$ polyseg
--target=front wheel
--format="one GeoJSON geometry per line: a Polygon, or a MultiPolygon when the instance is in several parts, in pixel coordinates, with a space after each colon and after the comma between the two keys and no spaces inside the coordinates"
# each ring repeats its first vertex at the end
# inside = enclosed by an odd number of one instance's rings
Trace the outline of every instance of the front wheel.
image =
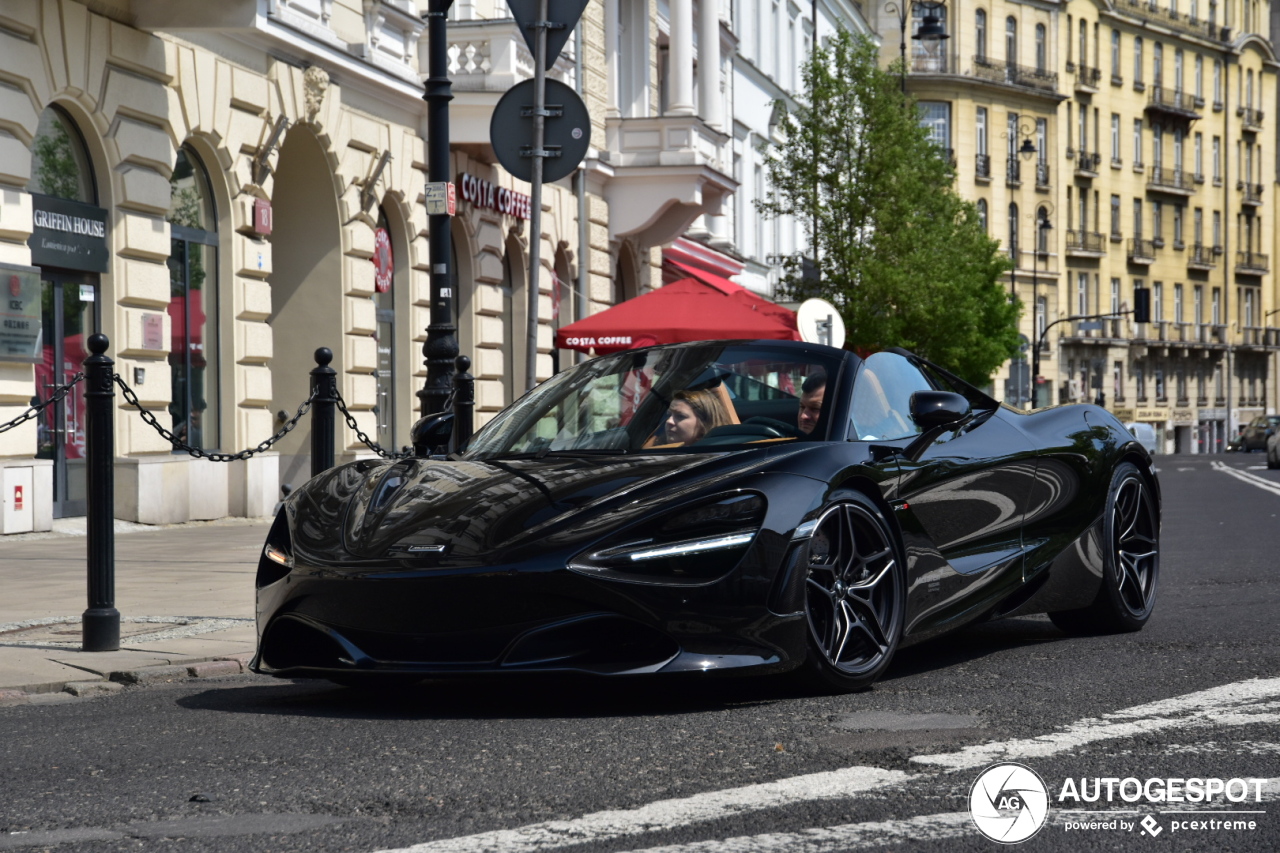
{"type": "Polygon", "coordinates": [[[840,692],[856,691],[870,686],[888,666],[899,643],[905,616],[905,568],[895,536],[881,511],[865,497],[857,494],[824,509],[809,543],[806,588],[806,612],[809,626],[807,659],[802,671],[811,683],[825,689],[840,692]]]}
{"type": "Polygon", "coordinates": [[[1127,462],[1118,466],[1113,476],[1108,499],[1104,529],[1105,543],[1102,585],[1093,603],[1082,609],[1048,614],[1054,624],[1069,634],[1078,635],[1131,632],[1140,630],[1148,620],[1154,606],[1159,572],[1159,544],[1160,518],[1153,489],[1134,465],[1127,462]]]}

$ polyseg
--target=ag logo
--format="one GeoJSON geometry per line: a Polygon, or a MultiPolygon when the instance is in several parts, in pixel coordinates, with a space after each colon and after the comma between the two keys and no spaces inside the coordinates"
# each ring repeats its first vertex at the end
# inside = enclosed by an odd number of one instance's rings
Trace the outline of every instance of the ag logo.
{"type": "Polygon", "coordinates": [[[1002,763],[990,767],[981,774],[971,789],[969,804],[971,816],[976,826],[982,834],[993,841],[1009,844],[1022,842],[1034,836],[1042,827],[1048,815],[1048,790],[1040,776],[1024,765],[1013,763],[1002,763]]]}

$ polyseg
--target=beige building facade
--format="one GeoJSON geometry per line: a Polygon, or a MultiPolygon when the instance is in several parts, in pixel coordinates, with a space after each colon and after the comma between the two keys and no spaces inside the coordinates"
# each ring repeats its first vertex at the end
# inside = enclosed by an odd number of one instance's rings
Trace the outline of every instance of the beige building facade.
{"type": "MultiPolygon", "coordinates": [[[[1016,266],[1007,283],[1025,307],[1021,331],[1027,346],[1025,359],[1007,364],[995,378],[995,394],[1014,406],[1031,406],[1031,347],[1041,338],[1038,405],[1100,399],[1123,420],[1155,424],[1164,451],[1221,452],[1240,424],[1277,406],[1277,298],[1272,260],[1275,230],[1277,65],[1266,7],[1243,1],[1180,0],[1064,3],[964,2],[948,2],[938,13],[950,37],[935,51],[912,39],[927,9],[916,4],[907,25],[908,87],[921,103],[922,118],[956,163],[958,190],[977,205],[1016,266]],[[1153,312],[1150,324],[1131,323],[1135,287],[1148,290],[1153,312]]],[[[881,16],[885,61],[896,59],[901,39],[898,20],[881,16]]]]}
{"type": "MultiPolygon", "coordinates": [[[[425,375],[422,350],[430,315],[423,76],[427,66],[424,9],[413,0],[0,0],[0,269],[21,308],[0,350],[0,425],[75,377],[93,331],[108,334],[116,370],[175,437],[199,450],[233,452],[256,446],[279,429],[307,396],[316,348],[330,347],[342,397],[361,429],[388,449],[407,445],[425,375]]],[[[544,188],[536,375],[544,379],[573,354],[552,352],[554,328],[660,284],[661,246],[736,187],[698,112],[664,113],[658,100],[660,27],[621,27],[620,21],[658,19],[649,0],[592,3],[551,75],[581,90],[592,116],[592,150],[577,174],[544,188]],[[606,48],[606,36],[620,41],[621,56],[606,48]]],[[[523,392],[530,234],[529,188],[498,167],[489,139],[489,118],[501,93],[533,73],[531,56],[504,2],[455,2],[449,20],[453,181],[459,194],[452,230],[459,349],[472,358],[481,424],[523,392]]],[[[271,450],[233,463],[214,463],[177,451],[117,396],[116,515],[148,524],[271,514],[283,485],[309,477],[309,432],[306,419],[271,450]]],[[[54,518],[85,512],[83,384],[38,417],[0,435],[1,533],[49,529],[54,518]]],[[[370,454],[347,426],[339,426],[339,459],[370,454]]],[[[687,1],[668,11],[682,40],[693,20],[687,1]]],[[[679,53],[679,74],[692,75],[695,56],[679,53]]]]}

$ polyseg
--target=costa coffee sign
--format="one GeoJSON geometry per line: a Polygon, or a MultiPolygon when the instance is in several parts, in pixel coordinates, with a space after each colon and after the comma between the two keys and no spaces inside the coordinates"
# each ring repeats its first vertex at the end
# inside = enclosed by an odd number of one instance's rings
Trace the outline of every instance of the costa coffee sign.
{"type": "Polygon", "coordinates": [[[531,200],[529,196],[497,186],[483,179],[464,173],[459,178],[463,200],[481,208],[490,209],[502,214],[525,220],[531,217],[531,200]]]}

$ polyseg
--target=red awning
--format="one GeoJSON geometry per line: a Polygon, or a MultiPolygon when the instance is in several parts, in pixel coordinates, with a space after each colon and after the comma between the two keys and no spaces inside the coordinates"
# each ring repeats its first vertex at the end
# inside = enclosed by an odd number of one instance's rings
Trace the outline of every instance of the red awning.
{"type": "Polygon", "coordinates": [[[789,326],[754,304],[692,279],[682,279],[561,328],[555,334],[555,347],[602,354],[660,344],[723,339],[755,339],[800,340],[793,313],[757,297],[760,301],[791,314],[789,326]]]}
{"type": "Polygon", "coordinates": [[[798,329],[795,312],[763,297],[751,290],[727,279],[690,265],[669,259],[668,263],[702,283],[749,305],[794,330],[798,329]]]}

